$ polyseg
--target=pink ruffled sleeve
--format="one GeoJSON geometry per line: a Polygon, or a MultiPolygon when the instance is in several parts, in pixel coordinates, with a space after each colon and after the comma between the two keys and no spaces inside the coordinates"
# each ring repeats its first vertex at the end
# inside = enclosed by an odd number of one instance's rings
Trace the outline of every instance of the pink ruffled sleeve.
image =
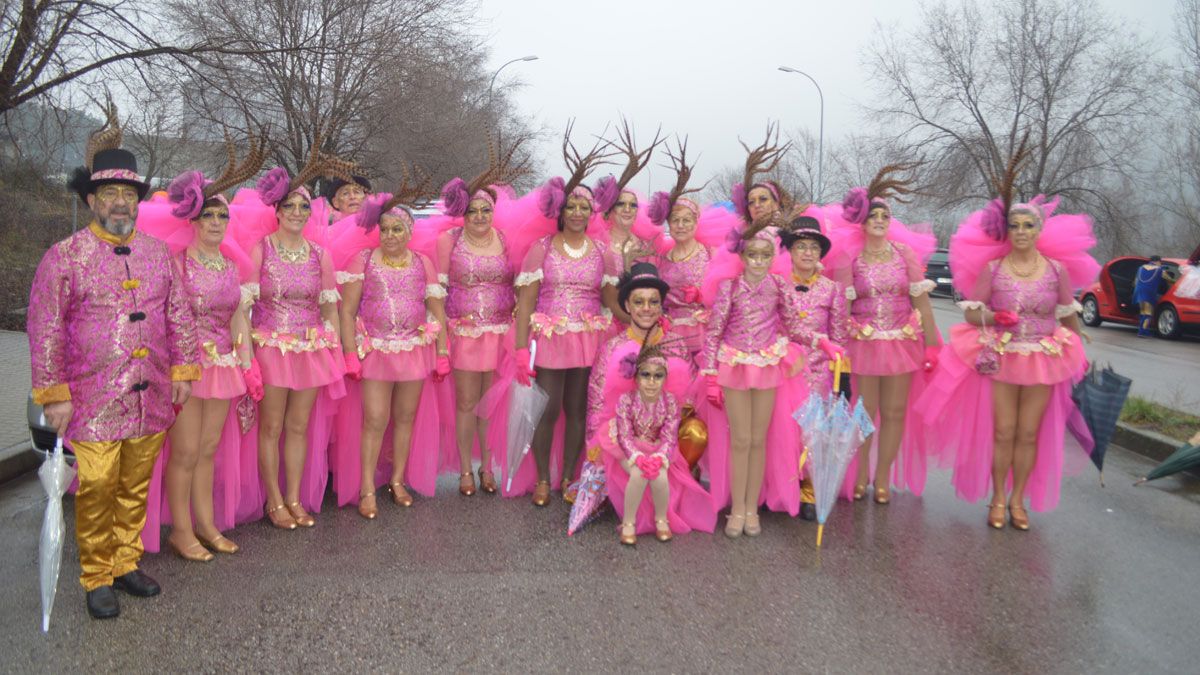
{"type": "Polygon", "coordinates": [[[336,291],[337,286],[334,271],[334,267],[332,258],[327,250],[322,249],[319,257],[319,261],[321,273],[321,286],[322,292],[329,291],[336,291]]]}
{"type": "Polygon", "coordinates": [[[623,394],[618,401],[616,409],[617,437],[618,444],[624,453],[627,459],[639,452],[636,442],[636,435],[633,425],[633,410],[636,391],[623,394]]]}
{"type": "Polygon", "coordinates": [[[424,296],[426,298],[444,298],[447,294],[446,290],[438,281],[436,270],[434,265],[429,257],[417,252],[412,253],[418,257],[423,267],[426,281],[426,286],[424,296]]]}
{"type": "Polygon", "coordinates": [[[460,230],[456,229],[444,232],[438,237],[436,248],[436,270],[438,283],[448,287],[449,283],[450,258],[460,230]]]}
{"type": "Polygon", "coordinates": [[[701,354],[701,374],[715,374],[717,370],[717,355],[728,320],[732,302],[732,295],[733,279],[726,279],[719,284],[712,308],[701,354]]]}
{"type": "Polygon", "coordinates": [[[1058,289],[1057,306],[1071,306],[1075,301],[1070,277],[1062,264],[1054,260],[1049,260],[1058,278],[1058,289]]]}
{"type": "Polygon", "coordinates": [[[197,357],[199,353],[195,330],[196,320],[176,264],[169,262],[168,267],[170,288],[168,293],[167,320],[166,324],[167,340],[170,345],[171,377],[172,381],[194,381],[200,379],[200,367],[197,357]]]}
{"type": "Polygon", "coordinates": [[[351,279],[351,281],[362,281],[367,262],[372,254],[372,249],[365,249],[352,256],[347,264],[346,273],[357,276],[357,279],[351,279]]]}
{"type": "Polygon", "coordinates": [[[531,246],[522,263],[520,271],[513,284],[518,287],[541,282],[544,277],[543,267],[550,239],[545,238],[536,242],[531,246]]]}
{"type": "Polygon", "coordinates": [[[992,293],[992,280],[997,269],[998,261],[994,260],[988,262],[980,272],[976,278],[975,287],[967,298],[967,302],[963,303],[963,308],[968,309],[974,307],[982,308],[984,306],[989,306],[992,293]]]}
{"type": "Polygon", "coordinates": [[[659,428],[657,441],[658,449],[655,454],[661,454],[665,460],[669,460],[674,455],[678,442],[678,429],[681,418],[680,410],[676,399],[669,391],[662,394],[665,406],[665,415],[662,426],[659,428]]]}
{"type": "Polygon", "coordinates": [[[617,286],[621,275],[624,269],[624,264],[622,255],[613,248],[596,241],[596,245],[600,247],[604,262],[604,271],[601,286],[608,285],[617,286]]]}

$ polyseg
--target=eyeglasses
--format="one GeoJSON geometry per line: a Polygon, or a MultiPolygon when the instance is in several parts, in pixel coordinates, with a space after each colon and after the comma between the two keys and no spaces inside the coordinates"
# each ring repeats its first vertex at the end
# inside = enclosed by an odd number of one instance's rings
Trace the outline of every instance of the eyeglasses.
{"type": "Polygon", "coordinates": [[[644,370],[638,372],[638,377],[642,379],[646,379],[654,381],[663,381],[667,375],[660,371],[648,371],[644,370]]]}
{"type": "Polygon", "coordinates": [[[810,252],[819,253],[821,249],[820,244],[797,243],[792,246],[793,250],[799,250],[805,252],[810,252]]]}
{"type": "Polygon", "coordinates": [[[128,203],[133,203],[138,201],[138,191],[132,187],[120,185],[106,185],[99,188],[95,194],[98,199],[105,202],[114,202],[120,200],[124,201],[128,203]]]}

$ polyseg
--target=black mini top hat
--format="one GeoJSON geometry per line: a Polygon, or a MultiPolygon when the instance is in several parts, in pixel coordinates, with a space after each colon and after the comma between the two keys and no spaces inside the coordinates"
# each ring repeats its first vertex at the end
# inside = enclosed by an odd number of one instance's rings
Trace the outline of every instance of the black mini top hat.
{"type": "Polygon", "coordinates": [[[780,234],[781,248],[790,250],[795,243],[801,240],[810,240],[819,243],[822,259],[829,253],[831,246],[831,241],[821,232],[819,223],[815,218],[808,216],[800,216],[792,220],[789,227],[781,229],[780,234]]]}
{"type": "Polygon", "coordinates": [[[110,183],[122,183],[132,185],[137,191],[139,200],[144,199],[149,190],[149,185],[139,176],[136,158],[131,152],[120,148],[123,133],[118,121],[116,106],[110,102],[105,108],[106,116],[105,124],[99,129],[90,134],[85,151],[85,165],[74,170],[68,182],[68,188],[76,192],[82,201],[86,204],[87,196],[94,193],[100,186],[110,183]]]}
{"type": "Polygon", "coordinates": [[[671,288],[666,282],[660,278],[657,267],[653,264],[646,262],[637,262],[632,265],[629,271],[623,274],[618,284],[618,303],[620,307],[625,308],[628,299],[633,290],[640,288],[653,288],[658,290],[664,299],[671,288]]]}
{"type": "MultiPolygon", "coordinates": [[[[338,190],[352,182],[336,177],[323,182],[322,194],[331,204],[338,190]]],[[[366,192],[370,193],[373,189],[370,181],[367,177],[360,175],[352,175],[353,182],[359,185],[366,192]]]]}

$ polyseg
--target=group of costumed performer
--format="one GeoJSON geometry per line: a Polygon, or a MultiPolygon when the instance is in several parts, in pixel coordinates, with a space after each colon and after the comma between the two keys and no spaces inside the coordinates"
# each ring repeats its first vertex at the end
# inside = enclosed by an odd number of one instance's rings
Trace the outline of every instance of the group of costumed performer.
{"type": "MultiPolygon", "coordinates": [[[[782,399],[799,405],[807,397],[807,380],[803,377],[786,377],[787,360],[799,358],[805,349],[818,349],[837,359],[844,350],[803,323],[795,303],[793,285],[771,270],[777,259],[780,227],[790,225],[783,213],[795,208],[787,194],[774,181],[755,181],[756,175],[771,171],[786,148],[773,144],[770,130],[766,141],[748,154],[743,181],[734,186],[733,203],[742,221],[727,234],[726,245],[710,264],[702,291],[712,306],[700,360],[704,396],[708,403],[709,445],[705,457],[714,501],[723,505],[727,493],[730,511],[725,529],[726,536],[757,535],[762,531],[758,513],[760,501],[772,509],[799,512],[799,434],[787,405],[776,405],[776,395],[782,384],[786,391],[782,399]]],[[[785,270],[790,260],[782,258],[785,270]]]]}
{"type": "Polygon", "coordinates": [[[44,407],[46,420],[75,452],[79,488],[75,498],[75,530],[88,613],[95,618],[114,618],[120,611],[115,589],[140,598],[159,594],[161,586],[139,569],[148,491],[156,459],[175,415],[172,406],[187,405],[193,383],[201,376],[194,325],[180,275],[165,243],[134,231],[138,209],[150,186],[138,176],[135,156],[119,147],[122,134],[111,105],[105,127],[90,137],[85,153],[85,166],[75,171],[68,184],[95,216],[87,227],[50,247],[37,267],[31,292],[27,327],[30,344],[33,400],[44,407]]]}
{"type": "Polygon", "coordinates": [[[934,319],[929,294],[935,284],[924,277],[924,263],[936,248],[936,237],[909,229],[892,215],[889,199],[912,193],[905,180],[894,175],[912,169],[912,165],[899,164],[883,167],[868,186],[852,188],[840,207],[825,207],[832,224],[829,232],[832,248],[825,271],[843,286],[850,304],[847,350],[853,371],[853,389],[876,424],[877,432],[865,441],[847,473],[846,483],[856,501],[864,498],[869,484],[874,486],[874,502],[887,505],[893,487],[909,490],[918,495],[924,490],[926,471],[924,434],[913,405],[924,389],[928,372],[936,365],[942,340],[934,319]]]}
{"type": "Polygon", "coordinates": [[[141,538],[148,551],[158,551],[160,524],[172,524],[167,544],[177,555],[189,560],[212,561],[214,552],[237,553],[238,546],[220,533],[261,516],[262,496],[254,453],[243,453],[239,417],[232,404],[249,394],[253,402],[263,399],[261,368],[253,355],[246,305],[251,298],[240,286],[254,273],[251,259],[231,236],[229,222],[247,213],[244,208],[233,209],[222,192],[253,178],[263,163],[266,139],[251,138],[245,159],[236,162],[236,150],[230,145],[230,162],[216,181],[210,181],[199,171],[184,172],[170,183],[166,191],[140,206],[136,229],[166,243],[171,251],[194,317],[201,374],[188,401],[179,409],[155,469],[147,506],[147,522],[141,538]]]}
{"type": "Polygon", "coordinates": [[[1092,443],[1086,428],[1078,419],[1070,391],[1087,366],[1073,289],[1083,288],[1095,280],[1100,266],[1087,252],[1095,243],[1090,220],[1086,215],[1055,214],[1057,203],[1038,196],[1026,203],[1013,203],[1012,194],[1023,156],[1023,143],[993,186],[998,196],[961,223],[950,243],[955,288],[967,298],[962,302],[966,323],[955,325],[930,385],[916,408],[938,441],[941,462],[952,467],[956,494],[966,501],[979,502],[992,488],[986,523],[993,528],[1004,528],[1006,519],[1016,530],[1030,529],[1025,498],[1033,510],[1046,511],[1057,506],[1063,471],[1082,465],[1092,443]],[[1080,443],[1070,443],[1066,433],[1069,427],[1080,443]]]}

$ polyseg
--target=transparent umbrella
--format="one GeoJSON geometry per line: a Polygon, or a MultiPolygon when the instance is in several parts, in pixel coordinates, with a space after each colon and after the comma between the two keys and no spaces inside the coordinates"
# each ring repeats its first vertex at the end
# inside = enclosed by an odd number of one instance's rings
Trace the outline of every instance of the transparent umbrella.
{"type": "MultiPolygon", "coordinates": [[[[508,471],[505,490],[511,490],[513,478],[525,457],[529,452],[532,439],[537,425],[548,402],[549,395],[532,380],[528,387],[514,382],[510,394],[507,430],[507,449],[508,471]]],[[[537,347],[536,342],[531,340],[529,369],[533,368],[537,347]]]]}
{"type": "Polygon", "coordinates": [[[77,472],[66,460],[60,437],[55,448],[47,457],[38,471],[39,478],[47,495],[47,503],[39,545],[39,567],[42,607],[42,630],[47,633],[59,576],[65,533],[62,499],[77,472]]]}
{"type": "Polygon", "coordinates": [[[813,394],[792,416],[802,428],[806,442],[806,449],[800,460],[802,470],[806,460],[812,477],[818,524],[817,547],[822,546],[823,528],[834,505],[848,466],[863,441],[876,430],[860,399],[852,409],[839,391],[841,359],[835,361],[834,385],[832,393],[826,396],[813,394]]]}
{"type": "Polygon", "coordinates": [[[603,466],[595,462],[587,461],[583,467],[579,481],[574,485],[577,493],[569,515],[568,524],[568,536],[572,535],[585,524],[598,515],[607,497],[606,475],[603,466]]]}

